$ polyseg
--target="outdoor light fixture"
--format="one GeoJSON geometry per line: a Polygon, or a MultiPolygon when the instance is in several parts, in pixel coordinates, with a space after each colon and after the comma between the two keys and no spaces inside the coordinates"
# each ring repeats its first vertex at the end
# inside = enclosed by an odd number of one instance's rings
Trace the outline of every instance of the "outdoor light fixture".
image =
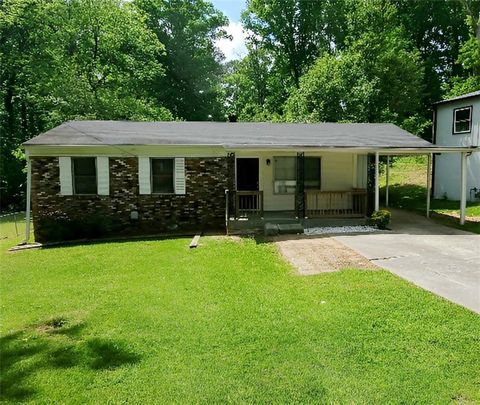
{"type": "Polygon", "coordinates": [[[271,162],[271,160],[270,159],[266,159],[266,165],[269,166],[270,166],[271,162]]]}

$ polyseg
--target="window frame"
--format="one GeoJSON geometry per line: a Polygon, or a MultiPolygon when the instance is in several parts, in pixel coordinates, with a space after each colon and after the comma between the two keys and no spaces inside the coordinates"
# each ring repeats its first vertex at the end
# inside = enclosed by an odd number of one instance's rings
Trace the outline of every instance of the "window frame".
{"type": "Polygon", "coordinates": [[[175,191],[175,158],[171,157],[151,157],[150,160],[150,186],[151,194],[154,195],[172,195],[176,194],[175,191]],[[153,175],[154,177],[153,170],[153,161],[155,160],[168,160],[172,162],[172,192],[155,192],[154,190],[153,175]]]}
{"type": "Polygon", "coordinates": [[[72,187],[72,195],[85,196],[94,196],[98,195],[98,169],[97,160],[96,156],[74,156],[76,157],[71,157],[71,165],[72,187]],[[95,193],[81,193],[77,192],[76,187],[75,163],[75,162],[78,159],[92,159],[94,160],[95,172],[95,193]]]}
{"type": "Polygon", "coordinates": [[[296,185],[297,177],[297,157],[295,156],[273,156],[273,188],[273,194],[276,195],[288,195],[288,196],[296,194],[296,190],[297,184],[296,185]],[[277,168],[276,159],[278,159],[279,158],[286,158],[293,159],[294,161],[294,167],[295,179],[293,180],[277,180],[276,176],[277,168]],[[293,193],[283,192],[278,192],[277,193],[275,183],[278,181],[295,181],[295,190],[293,193]]]}
{"type": "Polygon", "coordinates": [[[473,116],[473,105],[469,105],[469,106],[460,107],[456,108],[453,109],[452,131],[453,136],[454,135],[459,135],[471,133],[472,128],[473,116]],[[463,110],[469,110],[470,112],[469,120],[456,121],[456,114],[458,111],[462,111],[463,110]],[[458,122],[469,122],[469,129],[466,131],[456,131],[456,123],[458,122]]]}

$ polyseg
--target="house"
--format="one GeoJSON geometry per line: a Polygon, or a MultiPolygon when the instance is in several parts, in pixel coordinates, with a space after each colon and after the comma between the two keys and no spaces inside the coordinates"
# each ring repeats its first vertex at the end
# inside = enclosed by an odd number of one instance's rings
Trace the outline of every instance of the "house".
{"type": "MultiPolygon", "coordinates": [[[[437,102],[434,106],[434,136],[433,143],[439,146],[462,147],[480,147],[480,90],[454,98],[437,102]]],[[[462,171],[460,158],[458,154],[442,154],[434,156],[434,172],[433,193],[435,198],[446,198],[450,200],[461,200],[459,185],[461,181],[461,175],[462,171]]],[[[465,171],[467,187],[467,200],[480,200],[480,154],[476,153],[470,157],[465,171]]]]}
{"type": "Polygon", "coordinates": [[[32,208],[35,236],[38,242],[106,235],[153,234],[210,228],[224,228],[232,220],[263,216],[272,212],[288,213],[298,219],[317,217],[365,217],[369,210],[379,210],[379,160],[382,155],[449,153],[461,153],[463,160],[473,149],[469,147],[440,148],[391,124],[319,124],[170,122],[69,121],[24,143],[27,159],[27,218],[32,208]]]}

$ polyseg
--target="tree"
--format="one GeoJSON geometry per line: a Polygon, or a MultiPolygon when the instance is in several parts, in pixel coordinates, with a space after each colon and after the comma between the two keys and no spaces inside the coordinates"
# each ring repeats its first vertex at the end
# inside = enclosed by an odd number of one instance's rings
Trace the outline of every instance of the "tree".
{"type": "Polygon", "coordinates": [[[366,33],[348,48],[333,55],[326,54],[320,58],[302,79],[299,89],[292,94],[286,105],[286,120],[291,121],[316,122],[320,121],[337,122],[393,122],[401,125],[418,111],[421,93],[423,74],[418,54],[408,50],[408,41],[404,40],[397,29],[384,34],[366,33]]]}
{"type": "Polygon", "coordinates": [[[263,48],[254,48],[252,44],[249,44],[249,54],[240,61],[233,61],[227,64],[225,68],[226,72],[223,80],[224,86],[225,97],[228,115],[233,115],[244,121],[264,121],[279,120],[283,110],[283,103],[288,95],[285,91],[285,83],[282,83],[282,77],[279,73],[274,71],[275,67],[272,63],[272,56],[270,52],[263,48]]]}
{"type": "Polygon", "coordinates": [[[148,25],[156,34],[161,43],[166,46],[166,53],[159,56],[158,60],[165,68],[165,76],[156,82],[154,88],[158,93],[158,101],[172,111],[176,117],[188,120],[224,119],[223,105],[220,99],[221,92],[220,81],[222,70],[220,62],[223,56],[218,51],[215,46],[215,41],[220,38],[227,37],[225,31],[222,27],[228,24],[227,18],[210,3],[203,0],[136,0],[134,4],[148,15],[148,25]]]}
{"type": "Polygon", "coordinates": [[[398,0],[396,4],[397,14],[413,47],[418,50],[425,70],[424,83],[424,91],[422,97],[422,106],[424,111],[429,114],[431,110],[432,103],[442,99],[443,93],[443,84],[450,81],[454,76],[463,76],[465,73],[458,59],[461,46],[468,38],[468,28],[465,17],[465,12],[460,1],[456,0],[398,0]]]}
{"type": "Polygon", "coordinates": [[[479,90],[480,90],[480,1],[468,0],[461,0],[467,14],[466,21],[470,28],[470,33],[469,38],[461,47],[458,62],[463,66],[463,71],[467,74],[455,76],[446,86],[446,98],[453,97],[479,90]]]}
{"type": "Polygon", "coordinates": [[[275,53],[275,61],[281,74],[291,79],[291,85],[299,87],[300,78],[321,51],[329,48],[328,37],[325,33],[327,26],[323,18],[326,4],[331,4],[331,2],[323,1],[293,0],[248,0],[247,8],[242,17],[244,27],[252,33],[252,38],[257,41],[261,41],[261,45],[275,53]]]}
{"type": "Polygon", "coordinates": [[[18,158],[17,148],[25,140],[66,120],[78,118],[109,119],[171,119],[171,114],[164,108],[156,104],[151,92],[151,84],[164,73],[157,59],[163,48],[155,35],[145,27],[144,16],[131,5],[118,0],[72,0],[68,2],[54,0],[47,2],[39,0],[7,0],[0,5],[0,55],[1,59],[0,78],[2,103],[0,109],[1,153],[0,178],[2,189],[2,207],[17,200],[25,178],[21,170],[24,164],[18,158]]]}

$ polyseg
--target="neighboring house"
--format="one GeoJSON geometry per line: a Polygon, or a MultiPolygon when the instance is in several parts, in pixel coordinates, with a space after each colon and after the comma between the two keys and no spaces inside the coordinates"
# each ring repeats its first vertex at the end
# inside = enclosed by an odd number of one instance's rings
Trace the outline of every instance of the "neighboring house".
{"type": "MultiPolygon", "coordinates": [[[[35,238],[40,242],[85,237],[95,237],[107,234],[153,234],[224,227],[229,218],[263,217],[268,212],[288,212],[293,218],[318,217],[366,217],[369,203],[372,209],[379,209],[379,155],[430,154],[440,149],[392,124],[284,124],[260,123],[78,121],[69,121],[24,143],[28,164],[27,217],[32,203],[35,238]],[[372,191],[371,197],[367,202],[367,189],[372,191]]],[[[467,153],[471,149],[443,148],[442,152],[467,153]]]]}
{"type": "MultiPolygon", "coordinates": [[[[451,99],[438,102],[434,105],[434,138],[433,143],[440,146],[463,147],[480,147],[480,90],[451,99]]],[[[461,166],[460,156],[453,154],[442,154],[434,156],[434,173],[433,192],[434,198],[446,198],[452,200],[460,200],[461,166]]],[[[469,157],[467,165],[467,199],[471,201],[480,199],[480,153],[475,153],[469,157]]]]}

